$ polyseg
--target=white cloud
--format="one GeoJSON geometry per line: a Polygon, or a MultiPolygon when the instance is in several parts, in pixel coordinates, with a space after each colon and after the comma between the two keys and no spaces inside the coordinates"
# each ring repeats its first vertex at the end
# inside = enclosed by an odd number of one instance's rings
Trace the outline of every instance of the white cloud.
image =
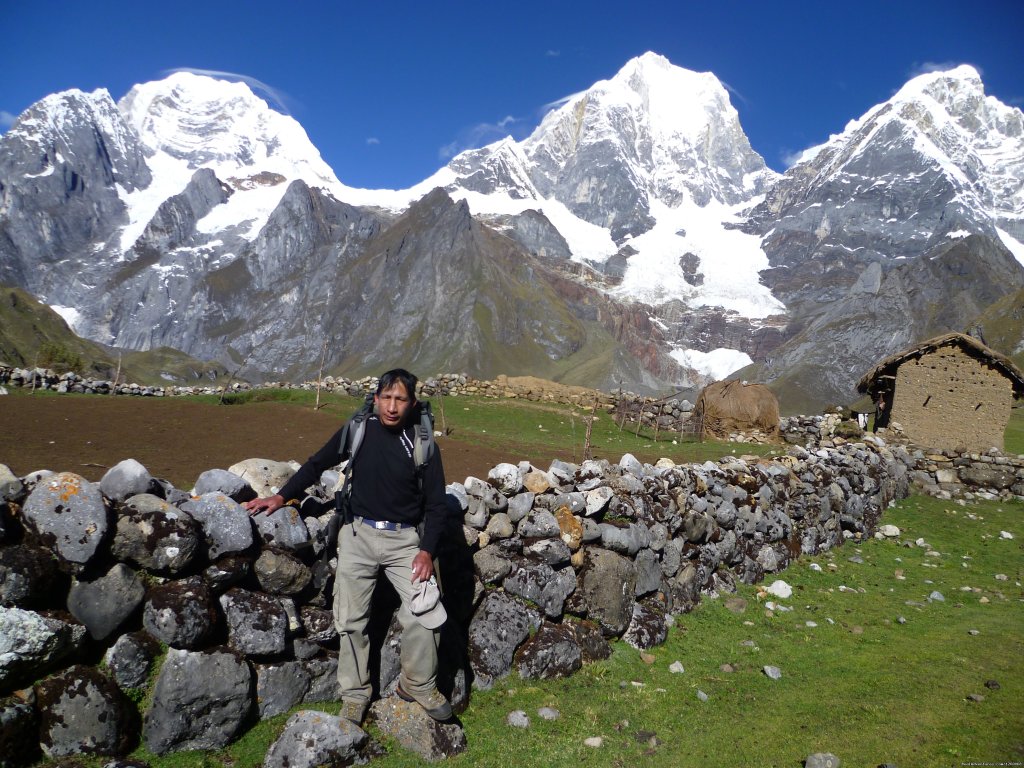
{"type": "Polygon", "coordinates": [[[379,138],[375,137],[369,137],[365,140],[367,145],[378,145],[381,143],[379,138]]]}
{"type": "Polygon", "coordinates": [[[559,57],[562,53],[558,50],[554,49],[548,49],[545,54],[545,56],[554,58],[555,57],[559,57]]]}
{"type": "Polygon", "coordinates": [[[5,110],[0,110],[0,130],[6,130],[12,126],[17,116],[5,110]]]}
{"type": "MultiPolygon", "coordinates": [[[[910,73],[910,78],[916,77],[923,74],[946,71],[953,69],[965,62],[953,61],[946,61],[944,62],[924,62],[913,66],[910,73]]],[[[984,74],[981,67],[975,64],[970,64],[982,78],[984,74]]]]}
{"type": "Polygon", "coordinates": [[[489,123],[480,123],[460,131],[457,138],[439,149],[439,155],[442,159],[447,160],[464,151],[479,148],[510,135],[516,138],[517,128],[524,122],[519,118],[508,115],[495,122],[489,123]]]}
{"type": "Polygon", "coordinates": [[[286,115],[291,115],[291,111],[287,104],[291,99],[287,94],[253,77],[241,74],[224,71],[184,67],[164,71],[164,76],[179,72],[183,72],[225,80],[244,83],[254,91],[268,98],[268,102],[270,106],[286,115]]]}

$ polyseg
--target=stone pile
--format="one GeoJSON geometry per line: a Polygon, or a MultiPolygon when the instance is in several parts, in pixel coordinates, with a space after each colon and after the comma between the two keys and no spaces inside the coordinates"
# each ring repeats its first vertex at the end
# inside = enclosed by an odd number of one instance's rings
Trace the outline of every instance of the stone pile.
{"type": "MultiPolygon", "coordinates": [[[[226,470],[205,471],[188,493],[154,477],[133,459],[116,465],[95,485],[70,472],[38,472],[19,478],[0,465],[0,697],[0,762],[6,765],[79,752],[121,755],[141,739],[155,753],[224,747],[259,719],[336,697],[336,644],[329,599],[333,562],[321,557],[328,515],[316,500],[337,478],[329,471],[302,505],[251,518],[239,502],[276,491],[296,466],[254,458],[226,470]]],[[[703,596],[715,596],[782,570],[799,554],[812,554],[871,534],[888,502],[907,494],[912,457],[907,451],[873,437],[830,446],[794,447],[779,458],[731,457],[699,465],[643,464],[627,453],[616,465],[604,460],[539,468],[526,463],[497,465],[485,477],[449,485],[452,526],[439,559],[449,619],[442,636],[440,686],[461,712],[473,688],[486,689],[511,673],[527,679],[568,675],[589,661],[607,656],[615,637],[643,649],[663,642],[675,614],[691,610],[703,596]]],[[[394,697],[401,634],[389,611],[383,611],[378,624],[381,654],[374,682],[383,697],[371,709],[378,726],[427,759],[457,752],[466,744],[458,724],[435,724],[417,707],[394,697]]],[[[265,764],[303,764],[295,751],[303,745],[330,753],[305,755],[311,762],[342,761],[374,750],[368,739],[353,730],[335,746],[302,735],[331,729],[328,715],[304,710],[292,717],[265,764]]]]}

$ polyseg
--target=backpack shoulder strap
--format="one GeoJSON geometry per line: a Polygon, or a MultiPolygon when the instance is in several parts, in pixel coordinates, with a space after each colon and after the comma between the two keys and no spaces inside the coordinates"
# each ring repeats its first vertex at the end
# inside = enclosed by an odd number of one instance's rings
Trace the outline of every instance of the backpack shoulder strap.
{"type": "Polygon", "coordinates": [[[373,412],[373,394],[367,394],[362,407],[348,421],[342,431],[339,447],[339,459],[343,459],[347,455],[350,468],[364,437],[366,425],[366,420],[373,412]]]}
{"type": "Polygon", "coordinates": [[[421,402],[420,407],[420,421],[415,425],[414,452],[414,460],[418,470],[422,469],[429,460],[434,450],[434,436],[433,432],[434,420],[429,402],[421,402]]]}

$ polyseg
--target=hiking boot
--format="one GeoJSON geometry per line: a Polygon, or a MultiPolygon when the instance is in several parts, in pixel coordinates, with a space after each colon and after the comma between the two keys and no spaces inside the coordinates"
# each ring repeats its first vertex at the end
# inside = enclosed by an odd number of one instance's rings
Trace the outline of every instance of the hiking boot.
{"type": "Polygon", "coordinates": [[[368,708],[368,703],[363,701],[355,700],[343,700],[339,716],[342,718],[351,722],[357,726],[361,727],[368,708]]]}
{"type": "Polygon", "coordinates": [[[437,721],[446,721],[452,717],[453,711],[449,701],[435,688],[427,693],[414,696],[406,692],[399,683],[396,689],[397,695],[404,701],[418,703],[431,718],[437,721]]]}

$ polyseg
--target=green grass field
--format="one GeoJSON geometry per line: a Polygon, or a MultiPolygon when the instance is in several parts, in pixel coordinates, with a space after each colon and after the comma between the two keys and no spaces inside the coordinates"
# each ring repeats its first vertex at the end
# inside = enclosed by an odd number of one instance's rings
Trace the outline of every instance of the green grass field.
{"type": "MultiPolygon", "coordinates": [[[[914,496],[889,510],[883,518],[903,531],[897,540],[871,540],[800,561],[778,576],[794,588],[791,599],[768,598],[755,587],[741,586],[737,595],[705,600],[694,612],[678,617],[667,643],[644,654],[617,642],[613,656],[561,681],[524,681],[513,673],[487,692],[475,692],[462,721],[470,744],[466,753],[448,761],[453,766],[506,766],[512,764],[555,766],[773,766],[797,768],[811,752],[832,752],[847,766],[958,766],[970,764],[1014,764],[1024,760],[1024,556],[1024,505],[989,502],[967,506],[914,496]],[[505,719],[514,710],[523,710],[531,720],[528,729],[512,728],[505,719]],[[561,718],[548,722],[536,714],[541,706],[557,709],[561,718]],[[761,671],[767,664],[781,669],[782,679],[772,680],[761,671]],[[600,748],[583,744],[591,737],[601,737],[600,748]],[[677,660],[685,671],[669,671],[677,660]],[[923,538],[928,546],[906,545],[923,538]]],[[[222,753],[189,753],[157,758],[142,751],[135,754],[158,768],[259,765],[287,715],[262,723],[222,753]]],[[[383,767],[420,765],[418,758],[389,743],[389,754],[373,764],[383,767]]]]}

